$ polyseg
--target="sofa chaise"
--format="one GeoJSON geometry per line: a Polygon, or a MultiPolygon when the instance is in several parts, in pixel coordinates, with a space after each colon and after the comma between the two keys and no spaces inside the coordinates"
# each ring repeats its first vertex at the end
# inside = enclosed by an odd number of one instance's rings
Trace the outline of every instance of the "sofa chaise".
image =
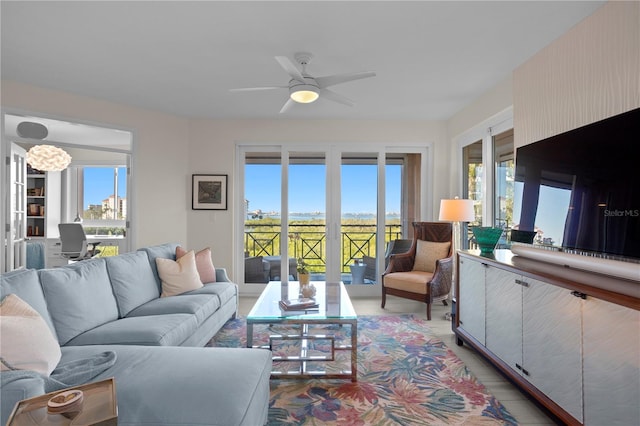
{"type": "MultiPolygon", "coordinates": [[[[163,297],[163,285],[157,259],[176,263],[177,244],[163,244],[116,256],[82,261],[61,268],[15,271],[1,275],[0,298],[13,294],[39,314],[59,347],[59,361],[53,366],[51,376],[20,370],[2,371],[1,406],[1,421],[4,425],[17,401],[50,392],[52,378],[60,378],[58,371],[69,365],[95,364],[90,382],[114,377],[118,402],[118,425],[260,425],[266,423],[269,398],[269,379],[272,361],[269,351],[259,349],[203,347],[237,311],[238,301],[237,285],[229,280],[224,269],[215,268],[215,281],[177,295],[163,297]],[[111,355],[111,362],[103,365],[94,361],[106,355],[111,355]]],[[[5,353],[22,349],[8,347],[3,335],[0,348],[4,369],[5,353]]]]}

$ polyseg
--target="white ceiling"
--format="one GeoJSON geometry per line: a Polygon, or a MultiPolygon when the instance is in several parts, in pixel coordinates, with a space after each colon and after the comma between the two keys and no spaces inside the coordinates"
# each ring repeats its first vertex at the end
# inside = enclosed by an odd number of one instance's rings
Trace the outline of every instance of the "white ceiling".
{"type": "Polygon", "coordinates": [[[257,1],[86,1],[1,1],[1,68],[3,78],[187,117],[220,118],[427,119],[446,120],[508,76],[518,66],[602,5],[604,1],[301,1],[293,2],[257,1]],[[228,89],[255,86],[287,85],[289,78],[273,57],[279,55],[291,57],[297,52],[310,51],[315,57],[307,71],[314,76],[360,71],[376,71],[376,77],[335,85],[331,89],[356,101],[355,108],[321,99],[310,105],[297,105],[284,114],[278,114],[288,95],[286,90],[233,93],[228,89]]]}

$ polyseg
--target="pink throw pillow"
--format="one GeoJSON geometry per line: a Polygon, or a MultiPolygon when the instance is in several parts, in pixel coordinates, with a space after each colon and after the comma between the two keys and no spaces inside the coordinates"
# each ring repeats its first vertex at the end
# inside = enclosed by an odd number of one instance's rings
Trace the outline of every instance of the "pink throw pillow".
{"type": "MultiPolygon", "coordinates": [[[[215,268],[212,262],[211,249],[208,247],[195,253],[196,265],[199,276],[202,283],[211,283],[216,282],[216,277],[215,268]]],[[[188,251],[179,246],[176,249],[176,260],[185,255],[188,251]]]]}

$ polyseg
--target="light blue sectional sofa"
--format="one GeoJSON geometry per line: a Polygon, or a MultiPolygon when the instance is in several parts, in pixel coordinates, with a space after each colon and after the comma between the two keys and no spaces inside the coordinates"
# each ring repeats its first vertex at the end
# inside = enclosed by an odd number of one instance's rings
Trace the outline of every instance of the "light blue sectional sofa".
{"type": "MultiPolygon", "coordinates": [[[[271,355],[266,350],[239,348],[202,348],[237,311],[238,301],[237,285],[229,281],[224,269],[216,269],[216,283],[206,283],[202,288],[175,296],[161,298],[161,283],[154,259],[158,257],[175,259],[176,244],[164,244],[113,257],[91,259],[60,268],[16,271],[1,276],[0,298],[13,292],[37,311],[48,325],[61,346],[62,358],[58,366],[77,360],[88,360],[106,353],[115,354],[115,363],[89,381],[95,381],[115,377],[120,425],[263,425],[267,420],[271,355]]],[[[1,391],[1,421],[4,426],[16,401],[46,393],[48,378],[26,375],[16,380],[4,381],[1,391]]]]}

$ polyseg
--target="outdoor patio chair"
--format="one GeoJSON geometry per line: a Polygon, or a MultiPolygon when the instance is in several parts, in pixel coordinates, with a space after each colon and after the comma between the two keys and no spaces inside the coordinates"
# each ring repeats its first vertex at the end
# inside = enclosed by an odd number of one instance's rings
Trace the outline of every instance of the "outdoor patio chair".
{"type": "MultiPolygon", "coordinates": [[[[385,256],[385,269],[388,267],[391,255],[409,251],[413,241],[412,239],[397,239],[389,242],[386,249],[385,256]]],[[[364,276],[365,279],[375,282],[377,281],[376,266],[376,258],[369,256],[363,256],[363,262],[366,266],[364,276]]]]}
{"type": "Polygon", "coordinates": [[[245,257],[245,272],[244,283],[268,283],[270,280],[270,263],[261,256],[255,256],[251,257],[245,257]]]}

